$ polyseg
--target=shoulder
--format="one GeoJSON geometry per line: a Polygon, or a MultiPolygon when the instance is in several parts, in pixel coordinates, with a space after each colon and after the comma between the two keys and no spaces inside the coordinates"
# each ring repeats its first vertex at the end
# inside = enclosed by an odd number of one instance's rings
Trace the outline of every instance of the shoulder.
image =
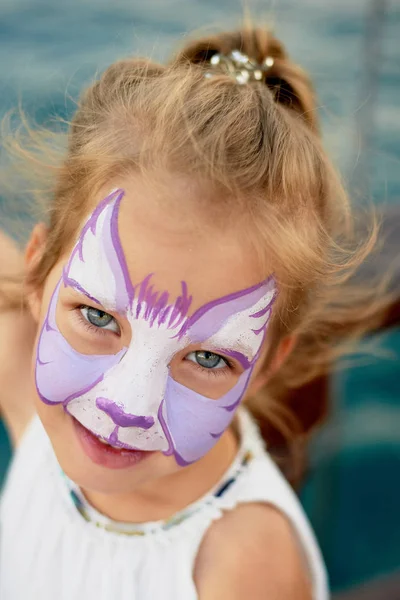
{"type": "Polygon", "coordinates": [[[272,506],[265,504],[252,503],[240,505],[227,513],[210,527],[201,545],[195,567],[195,580],[200,600],[263,600],[267,598],[271,600],[312,600],[311,586],[307,573],[307,568],[291,526],[285,516],[272,506]]]}

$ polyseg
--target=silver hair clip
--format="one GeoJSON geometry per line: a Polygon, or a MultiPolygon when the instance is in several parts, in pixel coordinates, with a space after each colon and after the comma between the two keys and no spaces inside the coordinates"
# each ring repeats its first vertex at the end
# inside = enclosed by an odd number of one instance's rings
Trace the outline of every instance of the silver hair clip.
{"type": "Polygon", "coordinates": [[[238,50],[233,50],[228,56],[220,53],[214,54],[211,58],[210,63],[211,69],[205,73],[205,78],[211,78],[218,74],[218,68],[219,71],[232,77],[238,83],[242,85],[254,81],[261,81],[266,72],[274,65],[274,60],[271,56],[266,57],[262,64],[258,64],[247,56],[238,50]]]}

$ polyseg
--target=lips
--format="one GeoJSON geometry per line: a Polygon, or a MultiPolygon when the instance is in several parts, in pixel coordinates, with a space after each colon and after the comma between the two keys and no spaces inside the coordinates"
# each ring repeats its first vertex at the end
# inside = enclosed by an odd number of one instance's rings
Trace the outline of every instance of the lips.
{"type": "Polygon", "coordinates": [[[111,469],[121,469],[135,466],[154,453],[154,452],[126,448],[113,445],[101,439],[82,425],[74,418],[72,418],[74,429],[81,447],[90,460],[96,464],[111,469]]]}

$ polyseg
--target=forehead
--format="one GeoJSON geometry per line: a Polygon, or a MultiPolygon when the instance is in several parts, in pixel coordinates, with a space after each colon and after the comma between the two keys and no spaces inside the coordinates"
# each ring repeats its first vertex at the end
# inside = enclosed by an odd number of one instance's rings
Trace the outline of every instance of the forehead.
{"type": "MultiPolygon", "coordinates": [[[[152,282],[157,290],[166,290],[174,297],[181,293],[181,282],[185,281],[193,298],[190,313],[211,300],[251,286],[263,280],[267,274],[260,267],[250,239],[238,223],[227,214],[225,227],[223,218],[213,225],[211,212],[208,220],[204,197],[196,197],[200,192],[181,180],[171,180],[164,194],[161,186],[154,186],[137,177],[117,182],[118,186],[126,191],[120,206],[118,218],[118,231],[130,278],[134,285],[153,273],[152,282]],[[201,204],[202,210],[195,210],[201,204]]],[[[100,190],[92,209],[111,191],[109,187],[100,190]]]]}

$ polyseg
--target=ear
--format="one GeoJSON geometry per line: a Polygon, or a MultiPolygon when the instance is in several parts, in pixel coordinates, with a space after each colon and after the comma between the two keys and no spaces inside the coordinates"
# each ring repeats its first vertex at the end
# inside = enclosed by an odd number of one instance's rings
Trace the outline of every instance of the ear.
{"type": "Polygon", "coordinates": [[[250,383],[247,394],[250,396],[255,395],[267,382],[271,377],[282,365],[293,350],[297,340],[297,336],[293,335],[288,335],[279,342],[278,347],[268,367],[260,369],[250,383]]]}
{"type": "MultiPolygon", "coordinates": [[[[24,258],[25,270],[28,282],[30,279],[30,275],[40,261],[43,254],[47,238],[47,229],[43,222],[35,225],[25,249],[24,258]]],[[[27,293],[27,302],[32,316],[35,321],[39,320],[41,302],[43,289],[33,286],[29,286],[27,293]]]]}

